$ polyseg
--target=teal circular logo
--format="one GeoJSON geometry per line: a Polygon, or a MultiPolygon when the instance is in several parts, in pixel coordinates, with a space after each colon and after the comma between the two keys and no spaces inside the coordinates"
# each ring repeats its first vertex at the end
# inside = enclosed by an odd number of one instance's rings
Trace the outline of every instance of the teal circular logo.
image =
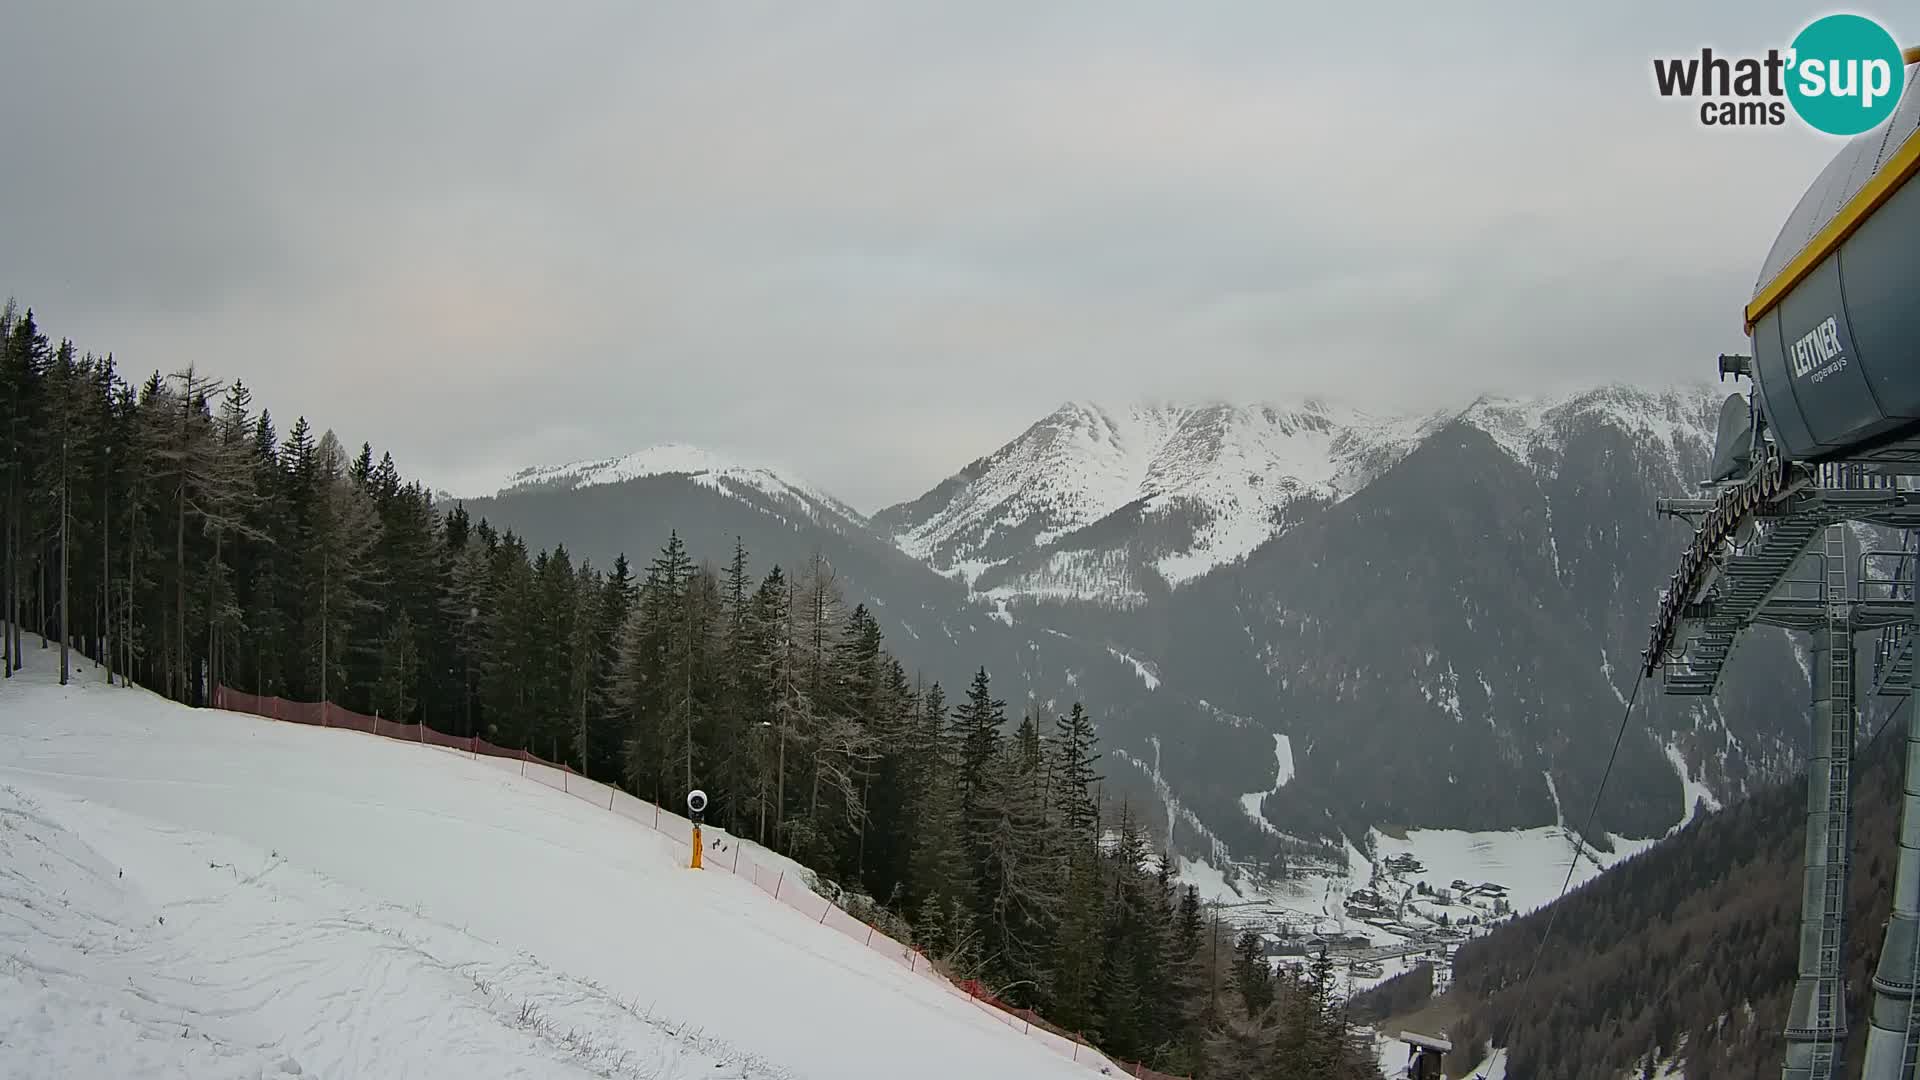
{"type": "Polygon", "coordinates": [[[1830,135],[1849,136],[1867,132],[1888,120],[1902,95],[1906,73],[1899,45],[1885,29],[1868,18],[1850,14],[1835,14],[1818,19],[1803,29],[1792,42],[1787,94],[1796,113],[1813,128],[1830,135]]]}

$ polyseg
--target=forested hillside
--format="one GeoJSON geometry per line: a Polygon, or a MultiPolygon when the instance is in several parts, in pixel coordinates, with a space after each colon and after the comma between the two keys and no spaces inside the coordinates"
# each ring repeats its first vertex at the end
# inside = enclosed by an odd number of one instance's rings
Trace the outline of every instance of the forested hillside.
{"type": "MultiPolygon", "coordinates": [[[[1509,1075],[1551,1080],[1618,1077],[1649,1059],[1684,1058],[1687,1080],[1729,1080],[1775,1073],[1784,1052],[1783,1027],[1794,983],[1804,838],[1804,778],[1765,789],[1722,812],[1703,815],[1671,839],[1619,865],[1560,902],[1553,932],[1531,981],[1523,978],[1533,962],[1549,917],[1545,910],[1508,924],[1462,947],[1455,963],[1454,991],[1477,1004],[1451,1033],[1457,1049],[1450,1067],[1461,1070],[1485,1059],[1489,1042],[1508,1047],[1509,1075]]],[[[1884,705],[1871,711],[1884,734],[1860,750],[1854,808],[1855,858],[1849,902],[1849,1075],[1857,1075],[1867,1027],[1871,974],[1879,954],[1896,856],[1905,708],[1889,716],[1884,705]]]]}
{"type": "Polygon", "coordinates": [[[623,556],[604,569],[574,559],[562,545],[540,551],[457,508],[441,516],[427,491],[364,442],[356,453],[299,418],[283,430],[240,382],[222,383],[191,369],[124,382],[113,360],[49,341],[31,313],[0,315],[0,465],[5,467],[0,585],[10,623],[4,668],[11,677],[24,648],[59,648],[63,663],[96,663],[186,704],[205,703],[213,685],[334,704],[537,751],[651,799],[677,801],[690,785],[707,789],[717,821],[795,856],[850,893],[876,898],[945,969],[1096,1040],[1108,1053],[1170,1071],[1215,1077],[1372,1075],[1370,1055],[1352,1045],[1326,969],[1268,980],[1219,947],[1192,889],[1178,890],[1126,807],[1103,804],[1093,719],[1076,704],[1058,716],[1008,712],[981,667],[957,707],[894,660],[864,603],[844,596],[827,561],[757,568],[748,550],[692,553],[676,535],[637,573],[623,556]]]}

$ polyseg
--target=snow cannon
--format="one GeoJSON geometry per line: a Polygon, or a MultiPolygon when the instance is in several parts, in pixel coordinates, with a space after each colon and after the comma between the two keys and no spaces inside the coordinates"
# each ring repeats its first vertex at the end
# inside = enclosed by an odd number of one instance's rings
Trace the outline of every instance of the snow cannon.
{"type": "MultiPolygon", "coordinates": [[[[1920,72],[1910,68],[1901,100],[1885,125],[1852,138],[1823,170],[1792,211],[1767,256],[1744,320],[1752,342],[1751,374],[1765,422],[1787,460],[1813,462],[1840,458],[1891,465],[1920,463],[1920,302],[1916,302],[1916,282],[1920,282],[1920,181],[1920,72]]],[[[1907,64],[1920,63],[1920,50],[1907,50],[1907,64]]]]}
{"type": "Polygon", "coordinates": [[[691,857],[690,868],[697,869],[702,868],[702,839],[701,832],[702,816],[708,804],[708,797],[702,789],[692,789],[687,795],[687,805],[690,813],[692,825],[691,838],[691,857]]]}

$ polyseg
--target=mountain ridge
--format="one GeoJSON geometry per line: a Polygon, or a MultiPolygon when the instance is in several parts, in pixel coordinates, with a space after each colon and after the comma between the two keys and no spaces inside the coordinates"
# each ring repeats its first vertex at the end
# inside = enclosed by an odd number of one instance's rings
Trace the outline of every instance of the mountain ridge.
{"type": "Polygon", "coordinates": [[[1672,482],[1683,485],[1692,478],[1679,476],[1680,443],[1711,439],[1709,403],[1718,404],[1712,383],[1682,382],[1650,388],[1605,384],[1547,396],[1481,395],[1462,407],[1393,413],[1367,412],[1308,397],[1284,405],[1143,403],[1120,409],[1087,402],[1067,402],[991,453],[975,459],[918,497],[878,510],[870,520],[903,550],[982,595],[999,600],[1081,601],[1135,607],[1252,554],[1313,510],[1351,497],[1453,421],[1477,426],[1524,466],[1558,453],[1552,431],[1572,417],[1588,415],[1648,438],[1676,461],[1672,482]]]}
{"type": "MultiPolygon", "coordinates": [[[[1556,798],[1585,800],[1594,787],[1594,732],[1618,716],[1623,675],[1669,556],[1687,529],[1654,513],[1655,498],[1690,490],[1706,466],[1719,394],[1710,382],[1646,388],[1613,383],[1541,397],[1484,395],[1457,409],[1372,418],[1310,400],[1286,406],[1146,405],[1126,413],[1070,402],[914,499],[863,517],[794,476],[687,448],[522,471],[520,482],[468,510],[598,561],[655,547],[673,525],[693,550],[718,556],[741,535],[757,564],[797,565],[818,550],[841,572],[852,599],[866,600],[908,663],[951,685],[985,662],[1009,698],[1056,710],[1078,699],[1098,715],[1121,782],[1156,812],[1182,821],[1175,844],[1260,865],[1298,843],[1331,845],[1372,825],[1493,829],[1552,824],[1556,798]],[[1273,735],[1291,738],[1297,777],[1249,815],[1244,793],[1272,786],[1273,735]],[[1161,568],[1182,558],[1205,564],[1169,583],[1161,568]]],[[[1646,737],[1629,740],[1617,777],[1625,794],[1598,827],[1623,836],[1658,836],[1686,816],[1700,792],[1721,801],[1797,765],[1803,754],[1785,637],[1756,640],[1716,699],[1651,707],[1646,737]]]]}

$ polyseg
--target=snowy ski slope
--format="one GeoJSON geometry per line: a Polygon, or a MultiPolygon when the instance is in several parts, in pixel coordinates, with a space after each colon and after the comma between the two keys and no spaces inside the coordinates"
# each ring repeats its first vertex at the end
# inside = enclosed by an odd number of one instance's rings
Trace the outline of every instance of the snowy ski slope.
{"type": "Polygon", "coordinates": [[[50,675],[58,654],[30,649],[28,670],[0,687],[0,1074],[9,1077],[596,1077],[741,1080],[819,1078],[1082,1078],[1099,1074],[1057,1055],[957,996],[727,874],[687,870],[684,848],[651,830],[488,761],[375,737],[176,706],[144,691],[107,688],[84,660],[82,684],[60,689],[50,675]]]}

